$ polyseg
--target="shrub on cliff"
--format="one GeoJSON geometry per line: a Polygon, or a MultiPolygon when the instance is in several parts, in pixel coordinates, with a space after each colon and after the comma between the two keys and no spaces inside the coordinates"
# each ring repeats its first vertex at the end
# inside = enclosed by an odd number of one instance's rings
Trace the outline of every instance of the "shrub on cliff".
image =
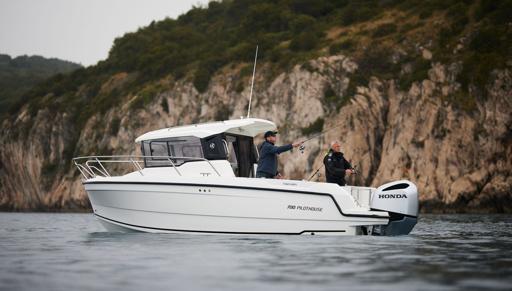
{"type": "Polygon", "coordinates": [[[501,26],[487,25],[475,33],[469,44],[469,51],[464,55],[463,62],[463,67],[457,79],[461,84],[464,91],[469,91],[471,85],[478,90],[477,95],[485,98],[487,90],[485,88],[488,84],[493,70],[504,68],[507,64],[510,57],[510,44],[512,41],[512,32],[508,31],[505,27],[501,26]]]}
{"type": "Polygon", "coordinates": [[[330,45],[329,49],[329,53],[333,55],[343,51],[349,51],[355,46],[355,42],[354,41],[349,39],[338,43],[334,43],[330,45]]]}
{"type": "Polygon", "coordinates": [[[373,32],[373,36],[376,37],[382,37],[388,35],[397,31],[397,27],[396,24],[392,23],[387,23],[380,26],[373,32]]]}
{"type": "Polygon", "coordinates": [[[314,31],[309,30],[300,34],[291,40],[289,47],[292,51],[307,51],[311,50],[315,48],[318,42],[318,37],[315,33],[314,31]]]}
{"type": "Polygon", "coordinates": [[[316,120],[308,126],[301,129],[301,133],[304,135],[308,135],[316,133],[322,132],[324,124],[324,120],[323,118],[319,118],[316,120]]]}

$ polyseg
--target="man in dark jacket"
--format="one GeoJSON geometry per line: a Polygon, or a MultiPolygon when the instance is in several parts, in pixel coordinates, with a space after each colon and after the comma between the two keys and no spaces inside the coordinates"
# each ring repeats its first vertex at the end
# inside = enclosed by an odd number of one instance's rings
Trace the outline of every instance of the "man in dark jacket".
{"type": "Polygon", "coordinates": [[[282,146],[274,146],[277,139],[276,134],[278,133],[275,131],[267,131],[264,136],[265,140],[259,149],[259,158],[256,176],[258,178],[282,178],[281,174],[277,170],[277,155],[290,150],[294,147],[300,146],[303,142],[299,142],[282,146]]]}
{"type": "Polygon", "coordinates": [[[331,147],[328,153],[324,158],[323,163],[324,161],[325,169],[326,181],[329,183],[335,183],[341,186],[345,186],[345,175],[354,173],[352,166],[344,157],[343,153],[341,151],[341,147],[338,141],[331,142],[331,147]]]}

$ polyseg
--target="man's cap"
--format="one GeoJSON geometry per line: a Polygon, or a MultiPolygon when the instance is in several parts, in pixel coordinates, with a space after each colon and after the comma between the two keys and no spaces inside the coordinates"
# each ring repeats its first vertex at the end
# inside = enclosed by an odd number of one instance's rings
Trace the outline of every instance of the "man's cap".
{"type": "Polygon", "coordinates": [[[275,135],[279,132],[275,131],[267,131],[266,133],[265,131],[264,138],[266,138],[270,136],[277,136],[275,135]]]}

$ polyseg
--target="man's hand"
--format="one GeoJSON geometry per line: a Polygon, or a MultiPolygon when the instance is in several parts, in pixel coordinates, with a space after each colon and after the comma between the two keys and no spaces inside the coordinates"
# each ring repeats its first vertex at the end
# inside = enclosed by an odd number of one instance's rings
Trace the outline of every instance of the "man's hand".
{"type": "Polygon", "coordinates": [[[355,171],[351,169],[347,169],[346,171],[345,169],[345,173],[349,175],[355,174],[355,171]]]}
{"type": "Polygon", "coordinates": [[[284,179],[284,175],[283,177],[279,172],[275,177],[277,179],[284,179]]]}
{"type": "Polygon", "coordinates": [[[298,142],[292,143],[292,145],[294,148],[298,147],[304,143],[305,142],[300,141],[302,142],[298,142]]]}

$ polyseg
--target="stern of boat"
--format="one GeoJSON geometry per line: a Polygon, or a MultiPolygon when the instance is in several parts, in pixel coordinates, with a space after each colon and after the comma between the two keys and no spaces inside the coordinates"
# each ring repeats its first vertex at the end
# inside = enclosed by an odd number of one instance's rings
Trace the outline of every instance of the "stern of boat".
{"type": "Polygon", "coordinates": [[[378,211],[387,212],[389,216],[389,220],[387,224],[383,225],[366,226],[362,226],[360,230],[361,234],[365,234],[381,236],[390,236],[405,235],[409,234],[417,223],[419,210],[418,193],[417,187],[412,182],[405,180],[400,180],[385,184],[377,188],[361,187],[350,187],[349,191],[359,207],[367,208],[373,211],[378,211]]]}

